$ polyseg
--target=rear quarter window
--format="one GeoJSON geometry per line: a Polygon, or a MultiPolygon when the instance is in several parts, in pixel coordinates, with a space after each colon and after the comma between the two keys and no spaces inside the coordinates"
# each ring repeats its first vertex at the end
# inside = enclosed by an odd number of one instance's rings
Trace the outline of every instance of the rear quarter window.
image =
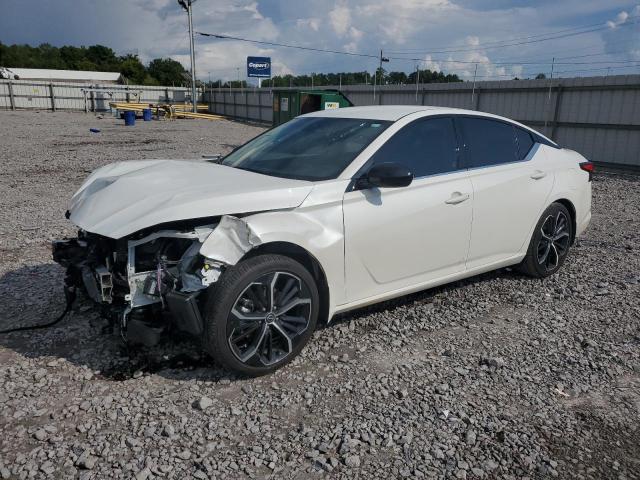
{"type": "Polygon", "coordinates": [[[518,127],[514,127],[516,134],[516,139],[518,155],[518,160],[524,160],[528,155],[531,150],[535,144],[533,137],[529,132],[523,129],[518,127]]]}

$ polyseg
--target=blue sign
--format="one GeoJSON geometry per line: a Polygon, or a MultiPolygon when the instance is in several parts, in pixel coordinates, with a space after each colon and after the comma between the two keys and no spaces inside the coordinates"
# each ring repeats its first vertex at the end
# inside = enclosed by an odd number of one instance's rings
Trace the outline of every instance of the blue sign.
{"type": "Polygon", "coordinates": [[[251,57],[247,57],[247,77],[271,78],[271,57],[251,57]]]}

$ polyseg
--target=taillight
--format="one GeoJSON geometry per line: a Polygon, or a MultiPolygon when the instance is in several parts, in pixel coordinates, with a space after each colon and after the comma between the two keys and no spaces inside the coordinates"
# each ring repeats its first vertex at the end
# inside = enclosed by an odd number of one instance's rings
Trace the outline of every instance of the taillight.
{"type": "Polygon", "coordinates": [[[592,180],[592,176],[595,169],[595,165],[591,162],[586,161],[588,162],[583,162],[579,164],[580,169],[584,171],[588,172],[589,176],[588,180],[590,181],[592,180]]]}

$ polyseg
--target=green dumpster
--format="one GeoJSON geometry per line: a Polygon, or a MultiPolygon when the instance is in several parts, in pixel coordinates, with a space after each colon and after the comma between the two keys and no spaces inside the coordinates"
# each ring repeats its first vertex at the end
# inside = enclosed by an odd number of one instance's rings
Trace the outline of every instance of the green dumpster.
{"type": "Polygon", "coordinates": [[[332,109],[353,106],[352,102],[338,90],[299,90],[292,89],[288,90],[278,90],[273,92],[273,125],[277,126],[299,115],[315,111],[332,109]]]}

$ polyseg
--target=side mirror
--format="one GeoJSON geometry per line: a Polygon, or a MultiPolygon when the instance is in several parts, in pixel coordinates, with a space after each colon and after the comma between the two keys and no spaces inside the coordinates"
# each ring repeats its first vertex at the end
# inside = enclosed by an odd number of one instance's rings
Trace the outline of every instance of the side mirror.
{"type": "Polygon", "coordinates": [[[392,188],[405,187],[411,184],[414,177],[413,173],[406,167],[402,164],[391,162],[374,165],[368,172],[364,180],[363,188],[379,187],[392,188]]]}

